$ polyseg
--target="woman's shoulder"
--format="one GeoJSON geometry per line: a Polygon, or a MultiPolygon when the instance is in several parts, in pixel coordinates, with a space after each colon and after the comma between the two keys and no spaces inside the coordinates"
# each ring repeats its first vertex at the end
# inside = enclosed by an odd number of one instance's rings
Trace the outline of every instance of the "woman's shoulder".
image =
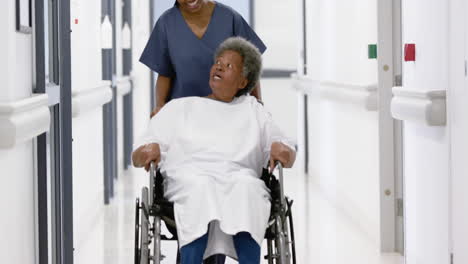
{"type": "Polygon", "coordinates": [[[264,106],[262,102],[260,101],[255,97],[251,95],[242,95],[236,99],[239,103],[243,104],[248,105],[255,111],[258,112],[262,112],[266,111],[264,106]]]}
{"type": "Polygon", "coordinates": [[[255,97],[251,95],[246,95],[242,97],[246,98],[244,100],[246,104],[250,105],[251,108],[253,112],[255,112],[257,116],[257,118],[260,118],[260,120],[266,120],[271,118],[271,114],[267,107],[264,106],[263,102],[260,101],[255,97]]]}

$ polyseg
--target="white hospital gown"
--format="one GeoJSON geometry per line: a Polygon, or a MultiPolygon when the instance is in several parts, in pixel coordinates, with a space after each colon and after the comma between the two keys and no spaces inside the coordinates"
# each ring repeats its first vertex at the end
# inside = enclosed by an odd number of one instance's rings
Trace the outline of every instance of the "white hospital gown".
{"type": "Polygon", "coordinates": [[[180,248],[207,233],[209,225],[210,231],[205,258],[213,254],[224,254],[237,259],[231,235],[241,232],[249,232],[254,240],[261,245],[267,226],[270,210],[269,191],[260,178],[263,166],[268,162],[271,143],[277,140],[293,147],[294,141],[287,139],[273,122],[269,113],[251,96],[241,96],[228,103],[222,102],[207,98],[193,97],[174,99],[164,106],[157,115],[151,119],[148,129],[136,144],[135,148],[151,143],[159,143],[162,155],[159,166],[165,178],[164,191],[166,198],[173,203],[180,248]]]}

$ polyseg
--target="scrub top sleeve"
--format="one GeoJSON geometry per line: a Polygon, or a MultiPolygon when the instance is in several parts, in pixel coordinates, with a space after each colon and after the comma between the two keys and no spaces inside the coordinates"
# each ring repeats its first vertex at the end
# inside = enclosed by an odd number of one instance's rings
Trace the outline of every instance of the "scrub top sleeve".
{"type": "Polygon", "coordinates": [[[168,77],[172,77],[175,75],[170,56],[166,28],[162,20],[158,20],[154,28],[143,52],[140,58],[140,62],[141,62],[147,66],[152,70],[164,76],[168,77]]]}
{"type": "Polygon", "coordinates": [[[244,38],[251,42],[259,49],[262,54],[265,52],[266,48],[265,44],[263,42],[249,25],[240,14],[235,14],[234,17],[234,34],[237,36],[243,37],[244,38]]]}

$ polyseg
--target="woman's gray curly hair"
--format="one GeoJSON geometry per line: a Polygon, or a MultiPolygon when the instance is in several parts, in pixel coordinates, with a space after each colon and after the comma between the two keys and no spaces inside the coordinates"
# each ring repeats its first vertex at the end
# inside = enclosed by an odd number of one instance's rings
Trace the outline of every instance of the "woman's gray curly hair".
{"type": "Polygon", "coordinates": [[[248,83],[244,89],[239,90],[235,97],[238,97],[245,94],[249,94],[254,88],[259,80],[262,68],[262,58],[259,49],[250,42],[245,39],[241,37],[230,37],[220,44],[215,53],[214,58],[215,62],[220,55],[226,51],[235,51],[242,57],[243,61],[243,74],[247,79],[248,83]]]}

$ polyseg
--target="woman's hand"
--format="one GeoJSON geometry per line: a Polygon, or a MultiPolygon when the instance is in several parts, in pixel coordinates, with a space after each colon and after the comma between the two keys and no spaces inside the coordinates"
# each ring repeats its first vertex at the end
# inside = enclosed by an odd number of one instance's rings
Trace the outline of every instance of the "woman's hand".
{"type": "Polygon", "coordinates": [[[160,161],[160,156],[161,156],[159,144],[153,143],[152,144],[148,144],[140,147],[136,150],[134,151],[132,155],[133,163],[135,167],[144,167],[146,171],[148,171],[152,162],[154,161],[157,166],[160,161]]]}
{"type": "Polygon", "coordinates": [[[275,166],[275,162],[278,161],[286,168],[291,168],[294,163],[296,156],[296,155],[295,151],[286,145],[282,143],[278,142],[273,142],[271,146],[270,157],[270,172],[272,172],[275,166]]]}

